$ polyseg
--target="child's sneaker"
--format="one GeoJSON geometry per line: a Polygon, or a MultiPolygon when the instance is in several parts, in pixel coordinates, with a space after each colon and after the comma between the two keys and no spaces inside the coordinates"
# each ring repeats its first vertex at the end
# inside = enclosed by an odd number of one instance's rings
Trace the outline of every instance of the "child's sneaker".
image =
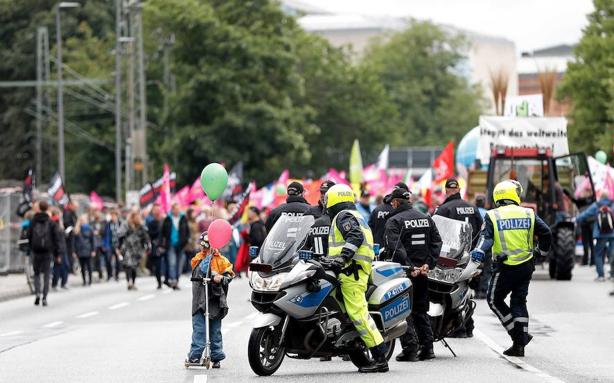
{"type": "Polygon", "coordinates": [[[186,367],[191,366],[196,366],[200,365],[200,358],[186,358],[185,362],[184,362],[186,367]]]}

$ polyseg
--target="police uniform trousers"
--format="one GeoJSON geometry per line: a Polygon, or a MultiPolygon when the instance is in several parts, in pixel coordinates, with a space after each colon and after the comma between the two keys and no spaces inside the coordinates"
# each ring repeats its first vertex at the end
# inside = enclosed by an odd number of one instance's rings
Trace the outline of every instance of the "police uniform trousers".
{"type": "Polygon", "coordinates": [[[433,343],[434,339],[430,318],[427,313],[429,308],[428,283],[428,278],[420,275],[418,277],[409,277],[413,285],[413,306],[411,315],[407,319],[408,328],[405,334],[399,338],[403,349],[409,352],[414,351],[418,351],[419,346],[433,343]]]}
{"type": "Polygon", "coordinates": [[[514,342],[523,346],[527,344],[528,340],[528,334],[529,316],[526,303],[526,299],[530,283],[534,269],[534,263],[532,259],[521,264],[512,266],[503,264],[498,264],[494,266],[487,294],[487,301],[490,308],[497,316],[514,342]],[[509,307],[505,300],[511,294],[509,307]]]}
{"type": "Polygon", "coordinates": [[[365,295],[367,288],[369,275],[361,269],[357,271],[359,277],[357,281],[352,273],[352,275],[339,274],[338,278],[341,284],[341,291],[346,312],[348,316],[352,321],[361,338],[369,349],[383,343],[383,338],[374,321],[371,317],[368,310],[368,304],[365,295]]]}

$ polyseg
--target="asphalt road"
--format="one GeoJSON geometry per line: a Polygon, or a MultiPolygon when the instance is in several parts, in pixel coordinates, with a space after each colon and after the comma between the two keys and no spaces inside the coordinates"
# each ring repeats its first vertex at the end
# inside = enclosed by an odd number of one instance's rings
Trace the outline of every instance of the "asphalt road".
{"type": "Polygon", "coordinates": [[[436,347],[437,359],[428,362],[410,363],[391,362],[389,374],[359,375],[352,364],[339,359],[328,362],[285,359],[279,371],[273,377],[259,378],[251,372],[247,359],[247,343],[251,323],[257,315],[248,301],[250,291],[246,279],[234,281],[230,292],[230,313],[223,323],[224,343],[227,356],[220,370],[184,369],[183,362],[189,347],[191,332],[191,302],[190,283],[184,278],[182,291],[156,290],[153,278],[137,279],[138,292],[127,291],[124,283],[111,282],[52,294],[49,298],[50,307],[34,307],[32,296],[0,303],[0,382],[235,382],[246,381],[330,383],[350,381],[388,382],[392,381],[437,382],[614,382],[614,299],[607,296],[612,284],[593,282],[593,271],[577,267],[573,282],[558,282],[546,280],[544,271],[538,271],[530,290],[529,307],[532,314],[531,331],[536,336],[523,359],[502,357],[500,352],[510,341],[484,302],[479,302],[476,317],[477,335],[471,339],[450,339],[450,344],[459,356],[455,358],[438,343],[436,347]]]}

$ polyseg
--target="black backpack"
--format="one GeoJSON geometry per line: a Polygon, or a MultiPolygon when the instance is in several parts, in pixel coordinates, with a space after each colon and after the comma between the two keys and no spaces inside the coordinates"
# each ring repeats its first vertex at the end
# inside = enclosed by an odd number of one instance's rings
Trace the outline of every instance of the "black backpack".
{"type": "Polygon", "coordinates": [[[31,248],[33,252],[40,253],[47,253],[53,251],[52,243],[50,225],[48,221],[35,221],[32,226],[31,244],[31,248]]]}
{"type": "Polygon", "coordinates": [[[597,220],[600,232],[606,234],[614,232],[614,218],[613,213],[611,209],[608,205],[601,206],[599,209],[597,220]]]}

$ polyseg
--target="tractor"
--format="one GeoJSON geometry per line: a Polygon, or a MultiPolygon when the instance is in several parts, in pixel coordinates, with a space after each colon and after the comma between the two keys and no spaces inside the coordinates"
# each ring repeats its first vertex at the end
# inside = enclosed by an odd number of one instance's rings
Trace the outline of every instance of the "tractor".
{"type": "MultiPolygon", "coordinates": [[[[532,208],[551,228],[553,236],[553,246],[548,257],[549,274],[552,279],[563,280],[571,280],[575,259],[576,237],[575,217],[579,210],[595,201],[595,192],[586,156],[582,152],[554,158],[550,149],[540,148],[527,148],[497,147],[493,149],[487,171],[481,170],[471,172],[469,180],[469,194],[486,190],[489,207],[493,207],[492,190],[497,183],[506,179],[514,179],[520,182],[523,188],[522,206],[532,208]]],[[[538,257],[535,263],[543,263],[546,259],[538,257]]]]}

